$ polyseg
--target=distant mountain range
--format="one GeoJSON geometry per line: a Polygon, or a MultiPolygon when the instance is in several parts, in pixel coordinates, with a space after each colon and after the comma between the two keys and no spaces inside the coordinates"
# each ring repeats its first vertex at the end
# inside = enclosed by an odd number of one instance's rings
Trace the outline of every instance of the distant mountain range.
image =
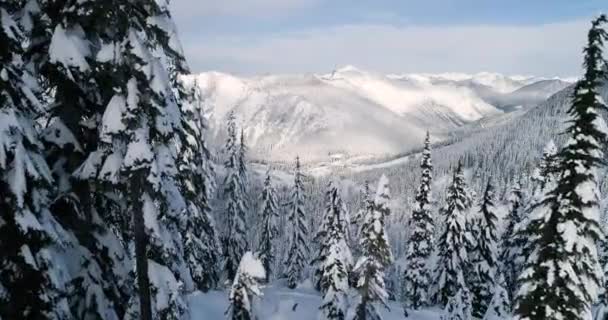
{"type": "Polygon", "coordinates": [[[384,75],[347,66],[326,74],[271,75],[245,78],[217,72],[208,72],[187,77],[188,83],[192,86],[196,82],[205,96],[212,137],[219,144],[223,139],[225,118],[230,111],[234,111],[243,130],[254,157],[284,160],[292,159],[296,154],[309,161],[325,160],[332,155],[368,157],[384,156],[405,152],[419,146],[426,130],[430,130],[435,140],[445,139],[455,130],[484,118],[496,117],[504,113],[536,105],[571,84],[571,80],[551,79],[522,76],[506,76],[494,73],[464,74],[418,74],[384,75]]]}

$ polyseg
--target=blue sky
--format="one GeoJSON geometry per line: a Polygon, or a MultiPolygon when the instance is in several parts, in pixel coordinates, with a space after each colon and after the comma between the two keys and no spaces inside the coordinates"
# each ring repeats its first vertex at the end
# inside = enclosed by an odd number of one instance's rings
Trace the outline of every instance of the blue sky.
{"type": "Polygon", "coordinates": [[[212,70],[241,74],[312,72],[328,71],[337,66],[351,64],[363,68],[385,73],[414,72],[467,72],[492,71],[513,74],[531,74],[547,76],[566,76],[578,74],[580,69],[580,53],[589,19],[608,8],[606,0],[431,0],[413,1],[407,0],[172,0],[173,13],[187,57],[193,70],[197,72],[212,70]]]}

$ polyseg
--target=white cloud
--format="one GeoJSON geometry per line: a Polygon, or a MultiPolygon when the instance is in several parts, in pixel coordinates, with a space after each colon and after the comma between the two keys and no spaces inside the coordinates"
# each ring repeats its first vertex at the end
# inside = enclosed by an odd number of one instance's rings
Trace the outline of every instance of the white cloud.
{"type": "Polygon", "coordinates": [[[360,67],[383,72],[437,72],[454,71],[473,72],[485,70],[507,73],[520,73],[542,75],[571,75],[580,73],[581,53],[589,23],[585,20],[542,25],[520,26],[501,26],[491,25],[469,26],[398,26],[375,24],[339,26],[301,31],[250,36],[222,36],[191,40],[184,43],[187,56],[194,70],[199,71],[212,69],[240,73],[293,72],[313,72],[330,70],[337,65],[352,64],[360,67]]]}
{"type": "Polygon", "coordinates": [[[174,16],[179,19],[196,18],[203,18],[214,15],[229,16],[271,16],[310,6],[315,4],[321,0],[172,0],[171,5],[172,11],[174,16]]]}

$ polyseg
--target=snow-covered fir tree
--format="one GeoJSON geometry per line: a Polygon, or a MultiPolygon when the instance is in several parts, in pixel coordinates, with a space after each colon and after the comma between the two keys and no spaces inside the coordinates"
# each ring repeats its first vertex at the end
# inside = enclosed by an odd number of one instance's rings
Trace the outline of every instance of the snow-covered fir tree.
{"type": "Polygon", "coordinates": [[[236,274],[239,262],[243,254],[247,251],[248,245],[246,233],[246,210],[243,177],[240,170],[240,150],[237,138],[237,131],[234,112],[231,112],[228,116],[227,130],[228,135],[224,151],[226,156],[224,164],[226,175],[223,186],[225,208],[223,214],[225,221],[225,233],[223,237],[224,257],[224,267],[227,279],[232,279],[236,274]]]}
{"type": "Polygon", "coordinates": [[[359,205],[359,209],[355,211],[354,215],[351,218],[351,225],[350,232],[351,246],[353,257],[359,257],[361,254],[358,243],[360,236],[361,227],[367,212],[369,206],[373,205],[373,201],[369,185],[369,181],[365,181],[363,188],[361,191],[360,200],[358,204],[359,205]]]}
{"type": "Polygon", "coordinates": [[[404,269],[402,281],[402,289],[404,304],[404,309],[412,309],[416,310],[428,303],[428,295],[430,288],[432,270],[429,269],[428,262],[430,256],[433,251],[433,247],[434,241],[433,236],[434,232],[433,217],[431,210],[431,201],[432,167],[430,144],[430,136],[427,131],[421,163],[422,174],[420,184],[416,196],[416,202],[409,225],[410,229],[410,235],[407,243],[406,256],[406,266],[404,269]]]}
{"type": "Polygon", "coordinates": [[[470,302],[470,294],[465,280],[465,276],[464,272],[468,269],[470,265],[466,248],[467,247],[466,230],[467,197],[462,164],[460,161],[454,173],[452,182],[448,189],[448,193],[446,206],[440,211],[445,220],[444,229],[438,240],[437,248],[438,252],[438,258],[436,270],[437,302],[445,307],[449,302],[454,303],[455,300],[464,299],[470,302]]]}
{"type": "Polygon", "coordinates": [[[387,302],[388,294],[385,285],[385,270],[392,263],[393,259],[385,228],[385,218],[390,215],[390,210],[389,206],[390,196],[387,177],[383,174],[380,179],[375,199],[372,205],[368,206],[361,229],[360,236],[361,257],[359,258],[353,271],[357,279],[355,287],[357,291],[353,309],[352,320],[380,320],[381,317],[377,309],[379,303],[387,307],[387,302]]]}
{"type": "Polygon", "coordinates": [[[264,267],[268,279],[270,280],[271,271],[271,267],[274,261],[276,254],[276,250],[274,245],[274,241],[278,233],[277,227],[277,223],[279,216],[277,205],[276,190],[272,184],[270,172],[269,170],[264,181],[264,188],[260,197],[262,202],[261,208],[259,216],[260,226],[257,252],[259,259],[264,267]]]}
{"type": "Polygon", "coordinates": [[[201,113],[203,109],[201,92],[198,85],[194,85],[189,91],[185,93],[181,105],[183,130],[181,132],[183,145],[181,149],[179,161],[180,177],[180,183],[187,203],[187,207],[180,221],[185,257],[190,272],[198,290],[207,291],[216,287],[219,281],[219,261],[221,257],[221,250],[215,225],[211,212],[210,200],[214,183],[210,154],[205,142],[204,131],[206,127],[206,123],[201,113]]]}
{"type": "Polygon", "coordinates": [[[320,268],[319,281],[319,286],[323,294],[322,303],[320,307],[319,318],[321,320],[338,319],[343,320],[347,316],[348,301],[347,297],[349,289],[349,276],[352,266],[352,257],[348,243],[348,233],[347,233],[349,222],[348,215],[337,188],[330,182],[326,196],[326,211],[322,229],[325,233],[323,240],[327,245],[327,249],[323,251],[324,257],[319,263],[320,268]]]}
{"type": "Polygon", "coordinates": [[[547,185],[550,181],[554,180],[555,172],[558,164],[558,160],[556,156],[558,151],[557,147],[554,141],[550,140],[544,148],[542,157],[539,165],[534,171],[532,176],[532,180],[535,185],[534,187],[535,191],[533,195],[540,192],[545,189],[547,185]]]}
{"type": "Polygon", "coordinates": [[[454,296],[450,296],[447,301],[446,305],[441,316],[441,320],[473,320],[472,312],[471,299],[469,290],[465,287],[459,287],[457,291],[454,296]]]}
{"type": "Polygon", "coordinates": [[[500,267],[502,273],[505,279],[505,286],[512,302],[517,290],[517,278],[521,271],[522,258],[521,254],[523,250],[524,240],[518,234],[517,230],[521,226],[523,219],[523,196],[520,184],[517,180],[512,187],[508,199],[508,210],[505,223],[505,228],[501,237],[500,267]]]}
{"type": "Polygon", "coordinates": [[[299,157],[296,160],[294,178],[294,184],[289,207],[289,247],[286,258],[285,263],[287,282],[289,288],[295,288],[301,279],[303,272],[308,260],[309,248],[307,242],[308,231],[306,217],[305,206],[306,196],[304,186],[303,176],[301,169],[299,157]]]}
{"type": "Polygon", "coordinates": [[[516,319],[592,319],[591,306],[596,301],[602,276],[601,268],[599,264],[596,245],[602,234],[599,224],[599,192],[597,178],[597,170],[603,162],[602,145],[606,138],[606,124],[598,112],[606,110],[606,105],[598,94],[598,85],[606,78],[605,61],[602,55],[602,46],[608,35],[602,27],[608,20],[604,14],[593,21],[588,34],[588,43],[584,50],[584,76],[575,85],[571,108],[567,111],[571,117],[567,130],[570,138],[558,154],[559,162],[556,185],[553,189],[548,191],[539,208],[533,211],[526,229],[532,251],[526,260],[523,272],[519,278],[520,288],[518,292],[514,314],[516,319]]]}
{"type": "Polygon", "coordinates": [[[59,297],[64,293],[55,281],[58,275],[58,266],[54,265],[48,253],[51,245],[62,240],[64,232],[49,210],[53,179],[49,168],[42,154],[42,145],[35,127],[35,119],[43,110],[39,99],[40,89],[29,70],[24,66],[22,42],[25,38],[20,27],[14,18],[19,7],[3,1],[0,5],[0,41],[2,45],[0,52],[0,195],[0,251],[2,255],[0,262],[0,319],[62,319],[70,317],[67,302],[59,297]]]}
{"type": "Polygon", "coordinates": [[[345,266],[349,271],[352,266],[352,254],[348,245],[349,236],[348,231],[350,220],[344,203],[341,198],[337,188],[332,181],[329,181],[326,189],[325,198],[325,209],[323,219],[314,239],[318,246],[317,252],[311,263],[314,269],[315,288],[323,293],[327,291],[328,285],[325,275],[326,273],[325,269],[326,261],[328,258],[330,247],[332,244],[329,240],[332,232],[337,233],[334,229],[338,230],[339,235],[344,238],[344,246],[348,248],[349,264],[345,266]]]}
{"type": "Polygon", "coordinates": [[[253,320],[258,319],[252,306],[254,297],[261,297],[262,295],[260,282],[265,281],[266,275],[262,263],[250,252],[245,252],[239,264],[229,295],[229,300],[230,304],[228,310],[226,311],[227,319],[232,320],[253,320]]]}
{"type": "Polygon", "coordinates": [[[495,284],[495,277],[497,273],[498,264],[497,249],[497,209],[495,203],[495,196],[493,182],[489,179],[483,197],[480,201],[480,210],[478,219],[476,221],[476,228],[478,232],[476,241],[476,245],[473,251],[470,255],[472,259],[471,263],[473,268],[474,280],[469,285],[472,296],[472,314],[476,317],[481,318],[485,313],[488,306],[491,301],[495,284]]]}
{"type": "Polygon", "coordinates": [[[493,290],[493,295],[490,303],[483,317],[483,320],[502,320],[507,319],[511,316],[510,312],[511,308],[511,304],[509,300],[508,292],[504,286],[505,285],[504,278],[500,273],[496,279],[495,284],[493,290]]]}

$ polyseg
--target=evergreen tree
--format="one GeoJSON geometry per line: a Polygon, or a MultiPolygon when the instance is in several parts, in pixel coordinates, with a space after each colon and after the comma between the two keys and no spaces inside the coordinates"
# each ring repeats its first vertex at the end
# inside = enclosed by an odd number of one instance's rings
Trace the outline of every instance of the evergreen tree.
{"type": "Polygon", "coordinates": [[[508,212],[506,218],[506,226],[501,237],[501,250],[500,254],[501,268],[501,272],[505,278],[505,285],[510,299],[514,298],[517,291],[517,278],[521,271],[522,257],[523,248],[525,240],[519,236],[517,230],[522,225],[523,219],[523,196],[519,182],[515,181],[508,199],[508,212]]]}
{"type": "Polygon", "coordinates": [[[441,317],[441,320],[473,320],[472,312],[471,301],[469,290],[465,287],[459,287],[456,292],[454,296],[450,296],[447,301],[446,307],[444,308],[444,312],[441,317]]]}
{"type": "Polygon", "coordinates": [[[431,210],[431,195],[432,173],[433,168],[431,160],[430,141],[429,133],[427,132],[424,149],[421,162],[422,175],[419,187],[416,196],[416,202],[410,223],[410,236],[407,243],[406,256],[406,261],[407,265],[404,271],[403,276],[402,291],[404,295],[404,309],[412,308],[416,310],[427,303],[427,295],[430,290],[431,275],[432,271],[428,267],[427,262],[433,250],[433,241],[434,228],[431,210]]]}
{"type": "Polygon", "coordinates": [[[504,277],[500,276],[496,280],[495,285],[493,289],[493,296],[490,304],[484,316],[483,315],[483,320],[500,320],[507,319],[510,315],[510,308],[511,304],[508,297],[508,293],[504,286],[504,277]]]}
{"type": "MultiPolygon", "coordinates": [[[[315,268],[314,272],[315,280],[315,288],[324,293],[328,288],[326,282],[324,284],[325,264],[329,254],[331,245],[329,238],[333,228],[338,228],[343,235],[347,242],[346,246],[348,247],[348,232],[349,218],[345,205],[339,195],[337,189],[330,180],[326,189],[325,198],[325,210],[321,224],[315,236],[315,241],[319,246],[316,256],[311,263],[315,268]]],[[[349,255],[352,260],[352,254],[349,249],[349,255]]],[[[350,264],[346,268],[350,270],[350,264]]]]}
{"type": "Polygon", "coordinates": [[[16,3],[2,2],[0,6],[0,94],[0,195],[0,251],[2,255],[0,262],[0,319],[63,319],[69,317],[66,301],[60,299],[61,292],[54,280],[57,276],[55,266],[48,255],[49,247],[57,241],[61,241],[63,231],[49,211],[51,188],[53,181],[50,170],[42,155],[42,145],[38,138],[34,120],[41,113],[40,90],[30,72],[24,65],[22,43],[24,36],[21,29],[13,18],[19,8],[16,3]]]}
{"type": "Polygon", "coordinates": [[[347,241],[348,216],[343,203],[338,193],[337,188],[330,183],[328,187],[326,209],[326,218],[322,227],[326,233],[324,240],[328,244],[327,253],[320,265],[321,269],[319,285],[323,294],[322,304],[319,308],[320,310],[319,319],[323,320],[330,319],[345,319],[347,311],[347,296],[349,288],[349,273],[352,266],[352,256],[347,241]]]}
{"type": "Polygon", "coordinates": [[[181,106],[183,131],[181,131],[183,144],[179,160],[180,178],[180,184],[187,202],[187,207],[180,223],[184,249],[185,259],[197,289],[205,292],[216,287],[219,280],[218,267],[221,254],[214,222],[211,213],[210,199],[213,180],[210,153],[205,143],[204,132],[206,128],[205,120],[201,114],[202,110],[202,99],[199,87],[196,81],[189,91],[184,93],[181,106]]]}
{"type": "Polygon", "coordinates": [[[599,223],[599,191],[597,185],[597,170],[603,162],[602,155],[602,144],[606,137],[606,125],[598,112],[606,110],[606,105],[597,93],[598,86],[606,77],[605,62],[602,56],[602,46],[608,35],[602,27],[608,20],[604,14],[592,21],[592,26],[588,34],[588,43],[584,51],[584,61],[585,73],[575,86],[569,113],[571,117],[567,131],[570,135],[570,139],[558,154],[559,162],[556,186],[547,193],[538,209],[532,212],[526,231],[532,250],[525,263],[524,270],[519,279],[521,288],[516,298],[515,319],[592,319],[591,305],[596,301],[602,275],[598,260],[596,245],[602,233],[599,223]]]}
{"type": "Polygon", "coordinates": [[[354,269],[357,279],[356,286],[357,294],[355,303],[353,320],[380,320],[381,318],[376,306],[379,303],[387,307],[387,301],[388,295],[385,284],[385,278],[384,271],[391,264],[393,260],[385,229],[385,217],[389,215],[390,209],[388,206],[390,198],[388,184],[388,178],[383,175],[380,179],[374,203],[368,207],[361,229],[361,234],[360,245],[362,249],[362,255],[359,259],[354,269]]]}
{"type": "Polygon", "coordinates": [[[239,262],[242,256],[248,247],[246,235],[246,207],[244,203],[244,190],[242,176],[240,173],[239,148],[237,144],[235,116],[232,111],[228,117],[228,136],[224,152],[226,153],[227,158],[224,164],[226,172],[226,177],[224,181],[224,198],[225,204],[224,217],[226,220],[226,229],[224,237],[224,262],[226,275],[228,279],[232,279],[236,274],[239,262]]]}
{"type": "Polygon", "coordinates": [[[495,203],[494,187],[491,180],[489,180],[481,200],[479,216],[476,229],[479,231],[475,248],[472,254],[472,261],[474,277],[474,281],[469,284],[472,295],[472,314],[476,317],[481,318],[485,313],[487,308],[491,301],[493,292],[495,285],[494,281],[497,271],[498,262],[497,255],[497,219],[495,203]]]}
{"type": "Polygon", "coordinates": [[[232,320],[253,320],[258,319],[255,315],[254,311],[252,307],[253,298],[262,296],[260,281],[264,281],[266,277],[262,263],[251,254],[251,252],[246,252],[241,259],[229,296],[229,300],[230,304],[228,310],[226,311],[227,319],[232,320]]]}
{"type": "Polygon", "coordinates": [[[270,171],[268,171],[264,183],[264,188],[261,197],[262,203],[260,215],[260,237],[257,251],[260,260],[266,272],[267,277],[270,281],[271,266],[275,258],[275,251],[273,243],[278,233],[277,226],[276,224],[279,217],[277,206],[276,192],[271,181],[270,171]]]}
{"type": "Polygon", "coordinates": [[[439,239],[438,246],[438,259],[436,273],[438,291],[436,300],[441,304],[445,306],[450,302],[454,303],[454,298],[463,299],[465,298],[470,299],[464,273],[469,267],[469,262],[466,248],[467,244],[467,240],[465,234],[466,213],[468,208],[466,206],[467,201],[466,188],[462,165],[459,161],[458,167],[455,170],[452,183],[448,189],[447,203],[441,214],[445,217],[444,230],[439,239]]]}
{"type": "Polygon", "coordinates": [[[114,94],[115,84],[121,81],[115,74],[118,64],[106,63],[102,49],[108,48],[105,44],[122,42],[118,25],[128,25],[121,23],[107,23],[107,19],[116,22],[123,16],[115,2],[77,1],[60,2],[42,0],[35,2],[29,1],[23,9],[21,23],[26,27],[29,38],[28,56],[31,63],[31,70],[37,70],[36,78],[41,79],[45,91],[54,93],[45,99],[48,103],[49,114],[45,116],[46,126],[41,137],[44,143],[44,155],[51,168],[55,184],[53,200],[49,208],[64,229],[62,233],[64,240],[60,250],[53,251],[55,263],[81,261],[80,266],[72,268],[60,278],[73,315],[77,318],[121,318],[126,310],[125,302],[133,295],[132,276],[127,272],[115,272],[132,268],[126,245],[130,240],[130,215],[120,210],[127,205],[118,189],[103,181],[97,174],[102,164],[102,154],[99,134],[103,112],[114,94]]]}
{"type": "Polygon", "coordinates": [[[534,171],[532,177],[532,181],[536,184],[535,189],[539,192],[545,189],[545,188],[550,181],[554,179],[555,172],[558,164],[558,160],[556,156],[558,151],[556,146],[553,140],[550,140],[544,148],[542,157],[539,165],[534,171]]]}
{"type": "Polygon", "coordinates": [[[286,267],[286,272],[288,287],[292,289],[296,287],[302,276],[302,273],[305,267],[309,250],[306,238],[308,233],[308,229],[306,225],[306,214],[304,210],[306,197],[303,182],[303,175],[301,172],[299,157],[297,157],[294,176],[294,184],[290,206],[289,220],[290,224],[289,247],[285,263],[286,267]]]}

